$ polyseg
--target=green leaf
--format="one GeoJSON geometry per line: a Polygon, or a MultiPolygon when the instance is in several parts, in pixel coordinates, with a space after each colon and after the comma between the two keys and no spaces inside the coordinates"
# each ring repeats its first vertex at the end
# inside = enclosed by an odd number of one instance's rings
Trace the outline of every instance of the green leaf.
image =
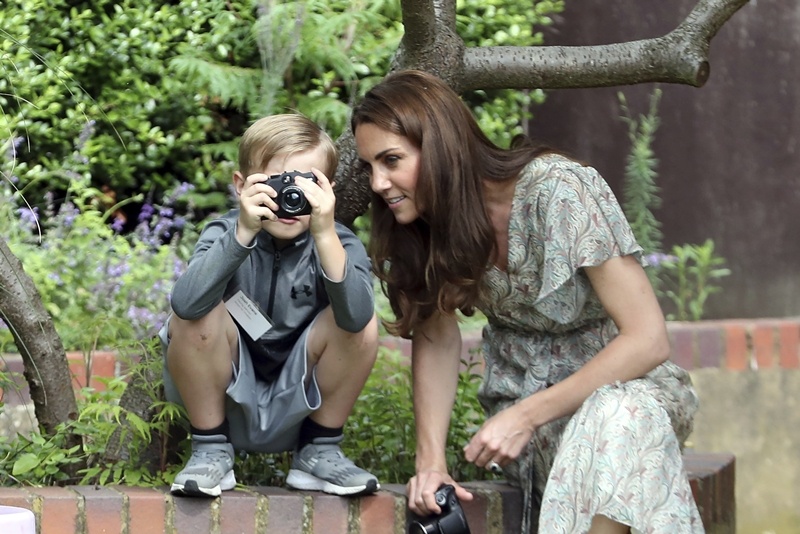
{"type": "Polygon", "coordinates": [[[38,466],[40,462],[39,458],[36,454],[30,453],[25,453],[18,458],[14,463],[12,473],[15,477],[29,472],[38,466]]]}

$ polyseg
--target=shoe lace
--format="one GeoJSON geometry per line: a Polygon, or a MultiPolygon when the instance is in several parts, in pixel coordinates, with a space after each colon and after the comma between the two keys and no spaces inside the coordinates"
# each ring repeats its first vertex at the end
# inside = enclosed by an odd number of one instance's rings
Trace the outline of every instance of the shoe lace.
{"type": "Polygon", "coordinates": [[[228,452],[215,448],[199,447],[192,451],[192,455],[190,461],[193,464],[209,462],[210,463],[224,463],[229,457],[228,452]]]}
{"type": "Polygon", "coordinates": [[[340,447],[336,445],[318,445],[317,448],[316,454],[319,460],[339,463],[343,462],[352,463],[350,459],[346,457],[340,447]]]}

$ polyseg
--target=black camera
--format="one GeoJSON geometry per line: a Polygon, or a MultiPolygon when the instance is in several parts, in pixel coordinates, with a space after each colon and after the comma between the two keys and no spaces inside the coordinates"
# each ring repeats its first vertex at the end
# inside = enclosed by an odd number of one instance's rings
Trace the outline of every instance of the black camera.
{"type": "Polygon", "coordinates": [[[450,485],[444,485],[439,488],[435,494],[436,503],[442,510],[440,514],[427,517],[421,520],[414,520],[409,523],[408,534],[471,534],[464,512],[457,498],[454,486],[450,485]]]}
{"type": "Polygon", "coordinates": [[[275,200],[278,205],[278,210],[274,212],[278,218],[287,218],[311,214],[311,207],[307,202],[305,195],[302,189],[296,185],[295,180],[298,177],[310,179],[317,184],[317,177],[311,172],[300,172],[295,170],[269,176],[264,183],[272,187],[277,193],[275,200]]]}

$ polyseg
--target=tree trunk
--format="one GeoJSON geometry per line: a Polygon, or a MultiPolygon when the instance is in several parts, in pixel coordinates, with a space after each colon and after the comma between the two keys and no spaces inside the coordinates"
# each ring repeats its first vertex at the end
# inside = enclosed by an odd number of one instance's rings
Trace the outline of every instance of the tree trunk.
{"type": "MultiPolygon", "coordinates": [[[[35,414],[41,430],[45,435],[54,435],[57,425],[77,419],[77,405],[66,355],[61,341],[50,316],[43,306],[40,295],[31,278],[24,272],[21,262],[12,253],[4,239],[0,236],[0,314],[12,333],[14,341],[23,360],[25,378],[29,386],[31,398],[34,404],[35,414]]],[[[81,444],[80,436],[72,434],[68,436],[67,447],[81,444]]],[[[70,475],[74,476],[83,465],[76,464],[70,467],[70,475]]]]}

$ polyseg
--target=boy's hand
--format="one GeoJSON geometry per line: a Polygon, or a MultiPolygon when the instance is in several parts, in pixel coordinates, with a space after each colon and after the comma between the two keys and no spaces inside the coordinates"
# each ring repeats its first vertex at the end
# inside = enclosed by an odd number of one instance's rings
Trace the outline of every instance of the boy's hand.
{"type": "Polygon", "coordinates": [[[326,232],[335,231],[334,226],[335,198],[332,184],[325,174],[319,169],[312,167],[311,170],[317,179],[317,183],[305,178],[299,178],[295,180],[296,185],[302,189],[311,208],[311,212],[309,229],[312,236],[316,239],[323,236],[326,232]]]}
{"type": "Polygon", "coordinates": [[[237,237],[244,238],[243,244],[249,244],[262,228],[262,217],[266,220],[277,220],[274,212],[279,208],[274,199],[278,193],[270,186],[266,185],[268,175],[261,173],[255,173],[245,178],[239,193],[239,203],[240,207],[237,237]]]}
{"type": "Polygon", "coordinates": [[[318,180],[316,184],[310,179],[300,179],[296,180],[298,187],[302,188],[311,209],[309,225],[309,230],[317,248],[322,267],[327,277],[334,281],[341,281],[345,275],[346,253],[336,232],[334,220],[335,202],[335,197],[332,184],[325,174],[313,166],[312,171],[318,180]]]}

